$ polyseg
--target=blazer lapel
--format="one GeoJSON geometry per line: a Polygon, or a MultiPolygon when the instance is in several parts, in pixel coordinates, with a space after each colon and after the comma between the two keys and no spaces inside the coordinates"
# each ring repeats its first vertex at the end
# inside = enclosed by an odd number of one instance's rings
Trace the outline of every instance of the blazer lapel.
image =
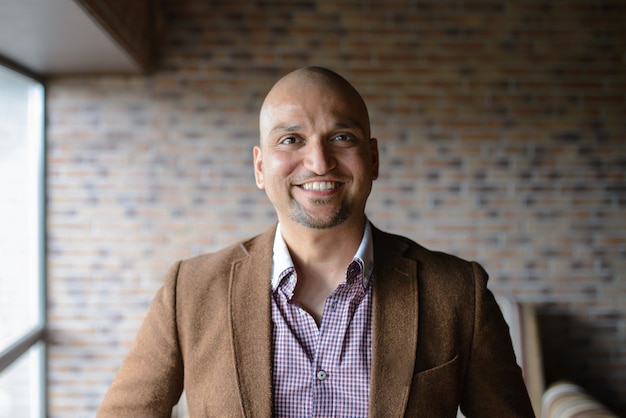
{"type": "Polygon", "coordinates": [[[386,234],[374,229],[374,243],[375,247],[374,260],[375,265],[374,276],[373,309],[372,364],[369,401],[370,417],[400,417],[404,415],[414,370],[417,340],[418,310],[418,292],[416,276],[416,261],[402,256],[406,249],[405,245],[386,234]]]}
{"type": "Polygon", "coordinates": [[[248,253],[247,257],[233,263],[232,267],[229,297],[232,338],[237,380],[243,408],[243,417],[267,417],[272,415],[272,360],[271,290],[270,277],[271,273],[273,233],[270,231],[244,244],[244,250],[248,253]]]}

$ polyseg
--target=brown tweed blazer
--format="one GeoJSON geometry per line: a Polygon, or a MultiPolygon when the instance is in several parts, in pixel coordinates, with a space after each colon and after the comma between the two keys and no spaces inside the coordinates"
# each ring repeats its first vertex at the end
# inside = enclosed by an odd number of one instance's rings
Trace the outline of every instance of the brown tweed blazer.
{"type": "MultiPolygon", "coordinates": [[[[459,404],[467,417],[534,417],[520,370],[516,363],[507,327],[492,294],[486,289],[487,275],[478,264],[428,250],[405,238],[385,233],[373,227],[375,270],[373,296],[373,358],[370,387],[370,417],[455,417],[459,404]]],[[[273,228],[263,234],[220,251],[179,262],[171,268],[154,300],[130,352],[124,361],[99,410],[98,417],[169,417],[184,387],[191,417],[270,417],[272,413],[272,366],[270,280],[274,232],[273,228]]]]}

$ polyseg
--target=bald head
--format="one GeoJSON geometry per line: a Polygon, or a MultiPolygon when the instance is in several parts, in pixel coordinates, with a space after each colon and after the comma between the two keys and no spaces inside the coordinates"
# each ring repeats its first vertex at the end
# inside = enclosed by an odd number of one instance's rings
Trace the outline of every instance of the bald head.
{"type": "Polygon", "coordinates": [[[365,219],[364,210],[373,182],[378,176],[379,165],[377,140],[370,136],[369,115],[363,99],[353,86],[341,76],[327,69],[318,67],[307,67],[295,71],[283,77],[275,84],[266,97],[260,112],[260,144],[253,149],[255,176],[257,187],[263,189],[274,206],[281,224],[297,228],[303,227],[323,230],[340,226],[348,229],[353,228],[360,240],[365,219]]]}
{"type": "Polygon", "coordinates": [[[261,140],[267,134],[268,124],[275,119],[277,112],[286,107],[294,105],[299,101],[316,100],[323,100],[331,103],[339,101],[343,101],[349,104],[368,138],[370,134],[369,117],[367,107],[363,99],[356,89],[342,76],[326,68],[312,66],[314,67],[305,67],[294,71],[281,78],[271,89],[264,100],[260,113],[260,122],[261,140]]]}

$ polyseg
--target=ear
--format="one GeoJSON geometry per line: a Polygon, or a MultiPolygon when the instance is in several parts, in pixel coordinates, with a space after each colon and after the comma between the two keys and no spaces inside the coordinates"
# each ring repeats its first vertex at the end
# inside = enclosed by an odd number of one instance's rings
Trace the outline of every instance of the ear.
{"type": "Polygon", "coordinates": [[[258,145],[253,148],[254,173],[255,174],[256,186],[260,189],[264,189],[263,174],[262,153],[261,149],[258,145]]]}
{"type": "Polygon", "coordinates": [[[378,142],[376,138],[371,138],[370,142],[372,159],[373,179],[374,180],[378,179],[379,173],[379,154],[377,142],[378,142]]]}

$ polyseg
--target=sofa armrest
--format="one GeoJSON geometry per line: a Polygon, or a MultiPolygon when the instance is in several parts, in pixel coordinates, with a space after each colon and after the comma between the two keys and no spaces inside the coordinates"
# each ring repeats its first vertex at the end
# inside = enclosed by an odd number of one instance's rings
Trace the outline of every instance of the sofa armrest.
{"type": "Polygon", "coordinates": [[[496,299],[506,322],[507,322],[514,350],[518,364],[522,370],[525,383],[536,415],[538,416],[541,408],[541,401],[545,388],[543,366],[535,307],[532,303],[522,303],[501,295],[497,295],[496,299]]]}

